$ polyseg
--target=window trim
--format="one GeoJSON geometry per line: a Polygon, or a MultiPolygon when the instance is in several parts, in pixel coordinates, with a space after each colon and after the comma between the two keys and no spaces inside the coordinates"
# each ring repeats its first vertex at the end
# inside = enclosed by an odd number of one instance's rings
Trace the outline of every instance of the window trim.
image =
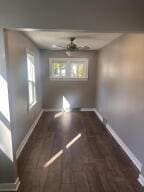
{"type": "Polygon", "coordinates": [[[32,109],[37,103],[37,95],[36,80],[36,69],[35,71],[35,75],[34,73],[35,77],[35,82],[33,81],[29,81],[28,78],[28,67],[27,56],[28,54],[32,56],[33,56],[34,60],[34,67],[35,65],[35,58],[33,52],[26,48],[26,63],[27,77],[27,96],[28,100],[27,98],[28,111],[32,110],[32,109]],[[29,96],[29,82],[30,82],[34,83],[35,91],[35,101],[31,104],[30,105],[29,96]]]}
{"type": "Polygon", "coordinates": [[[89,63],[89,59],[87,58],[69,58],[63,57],[65,58],[49,58],[49,79],[52,81],[88,81],[88,75],[89,63]],[[63,61],[65,60],[68,61],[74,60],[72,61],[82,61],[86,62],[86,76],[84,77],[75,77],[77,78],[73,77],[53,77],[52,74],[52,62],[56,60],[63,61]]]}

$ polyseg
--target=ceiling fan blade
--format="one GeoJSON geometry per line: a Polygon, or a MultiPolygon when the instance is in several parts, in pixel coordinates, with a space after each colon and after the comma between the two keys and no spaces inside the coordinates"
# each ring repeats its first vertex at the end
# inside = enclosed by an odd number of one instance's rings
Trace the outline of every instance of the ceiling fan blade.
{"type": "Polygon", "coordinates": [[[54,45],[51,47],[61,49],[66,49],[66,47],[57,45],[54,45]]]}
{"type": "Polygon", "coordinates": [[[81,46],[77,48],[80,50],[89,50],[91,48],[88,46],[81,46]]]}

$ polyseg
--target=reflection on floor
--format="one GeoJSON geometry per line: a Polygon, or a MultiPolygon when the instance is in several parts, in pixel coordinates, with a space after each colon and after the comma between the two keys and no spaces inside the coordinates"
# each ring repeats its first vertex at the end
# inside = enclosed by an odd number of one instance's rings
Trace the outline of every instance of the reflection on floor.
{"type": "Polygon", "coordinates": [[[113,139],[93,112],[72,112],[59,114],[52,112],[45,112],[39,122],[22,153],[18,161],[18,167],[21,184],[18,192],[141,192],[142,188],[137,181],[138,172],[131,162],[113,139]]]}

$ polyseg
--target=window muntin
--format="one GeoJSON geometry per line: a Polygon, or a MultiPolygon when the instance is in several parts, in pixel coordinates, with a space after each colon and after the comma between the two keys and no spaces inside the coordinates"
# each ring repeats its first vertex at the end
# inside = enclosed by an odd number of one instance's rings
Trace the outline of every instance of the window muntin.
{"type": "Polygon", "coordinates": [[[30,108],[34,105],[36,104],[36,88],[35,73],[35,68],[34,57],[28,50],[27,53],[27,72],[28,88],[28,96],[29,108],[30,108]]]}
{"type": "Polygon", "coordinates": [[[86,58],[50,58],[49,61],[49,66],[50,68],[49,73],[50,79],[54,79],[69,80],[87,80],[88,78],[88,59],[86,58]]]}

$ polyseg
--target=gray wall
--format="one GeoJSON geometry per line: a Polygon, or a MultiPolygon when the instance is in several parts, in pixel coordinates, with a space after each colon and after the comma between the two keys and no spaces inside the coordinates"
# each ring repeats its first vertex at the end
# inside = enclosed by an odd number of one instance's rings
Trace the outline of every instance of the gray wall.
{"type": "Polygon", "coordinates": [[[1,28],[0,31],[0,91],[1,89],[0,94],[0,190],[1,188],[1,183],[14,183],[16,179],[17,175],[16,174],[16,165],[15,160],[13,155],[12,142],[12,137],[11,120],[9,104],[9,103],[8,82],[6,64],[6,60],[5,43],[5,35],[3,30],[1,28]]]}
{"type": "Polygon", "coordinates": [[[10,88],[11,101],[12,123],[13,145],[15,151],[17,150],[21,142],[26,134],[30,128],[32,124],[41,110],[41,103],[42,98],[41,91],[41,86],[40,65],[40,58],[39,51],[35,45],[26,37],[20,32],[12,31],[7,31],[6,34],[7,43],[8,55],[8,72],[10,88]],[[26,48],[33,53],[35,58],[36,71],[36,75],[37,97],[37,103],[32,109],[28,110],[28,99],[27,78],[27,73],[26,52],[26,48]]]}
{"type": "Polygon", "coordinates": [[[55,57],[59,58],[64,57],[65,59],[66,55],[65,52],[61,51],[50,51],[42,50],[41,53],[41,63],[42,71],[43,101],[43,108],[62,108],[62,100],[63,96],[67,99],[70,104],[72,108],[79,107],[87,107],[89,108],[94,107],[95,99],[95,87],[96,77],[95,73],[96,69],[96,52],[76,52],[74,56],[74,57],[78,58],[81,57],[88,58],[89,60],[89,77],[88,81],[53,81],[49,79],[49,58],[51,57],[55,57]]]}
{"type": "Polygon", "coordinates": [[[143,23],[144,17],[144,0],[131,1],[133,0],[110,0],[107,2],[104,0],[59,0],[61,1],[54,0],[50,1],[32,0],[27,1],[13,0],[13,4],[8,0],[0,0],[0,23],[1,27],[13,27],[11,28],[19,27],[23,28],[50,29],[70,29],[96,31],[100,32],[105,31],[113,32],[118,31],[124,32],[125,31],[129,32],[130,31],[144,31],[144,27],[143,23]]]}
{"type": "Polygon", "coordinates": [[[96,108],[100,113],[104,117],[108,120],[108,123],[115,131],[126,144],[129,148],[141,162],[144,166],[144,149],[143,151],[144,143],[144,34],[134,34],[132,35],[126,35],[114,41],[106,47],[99,52],[99,56],[97,70],[97,86],[96,104],[96,108]]]}

